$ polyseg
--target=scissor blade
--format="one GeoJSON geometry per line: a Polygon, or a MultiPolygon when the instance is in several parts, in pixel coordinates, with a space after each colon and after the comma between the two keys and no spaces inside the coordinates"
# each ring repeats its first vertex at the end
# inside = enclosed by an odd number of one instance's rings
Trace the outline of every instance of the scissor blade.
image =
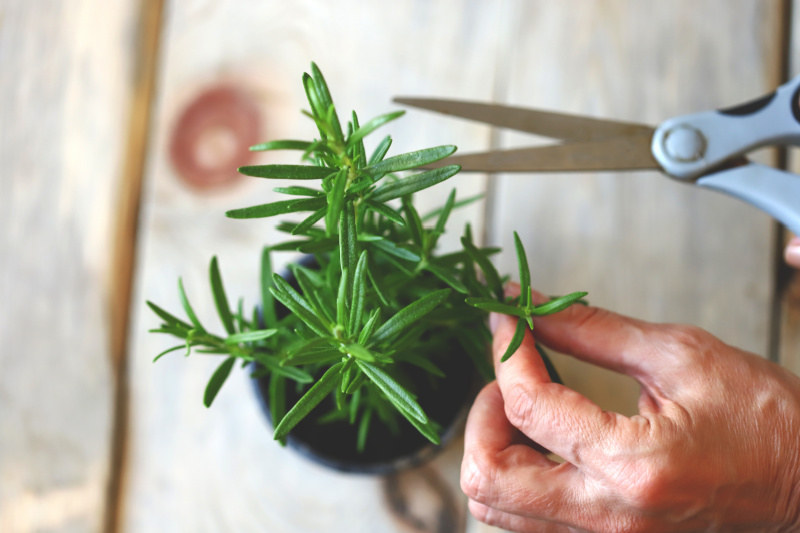
{"type": "Polygon", "coordinates": [[[424,98],[398,97],[393,100],[398,103],[493,125],[571,142],[594,141],[624,137],[651,136],[655,129],[646,125],[606,120],[533,109],[473,102],[424,98]]]}
{"type": "Polygon", "coordinates": [[[596,171],[658,169],[662,168],[653,156],[650,148],[651,136],[637,136],[633,137],[594,142],[568,143],[527,148],[458,155],[452,156],[427,167],[430,168],[458,163],[464,171],[501,172],[544,172],[567,171],[596,171]]]}

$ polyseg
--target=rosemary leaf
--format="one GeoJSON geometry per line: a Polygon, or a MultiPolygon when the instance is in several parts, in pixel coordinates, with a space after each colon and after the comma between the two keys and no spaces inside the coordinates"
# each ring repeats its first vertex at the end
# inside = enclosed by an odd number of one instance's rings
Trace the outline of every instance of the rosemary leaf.
{"type": "Polygon", "coordinates": [[[371,200],[366,200],[365,204],[371,209],[375,211],[390,220],[401,226],[405,226],[405,222],[401,214],[387,205],[382,203],[371,200]]]}
{"type": "Polygon", "coordinates": [[[392,143],[392,137],[387,135],[379,144],[376,148],[368,161],[368,165],[371,166],[376,164],[382,161],[387,153],[392,143]]]}
{"type": "Polygon", "coordinates": [[[326,232],[329,236],[335,234],[339,224],[340,215],[342,211],[348,172],[347,168],[342,168],[335,176],[333,180],[333,185],[327,196],[326,232]]]}
{"type": "MultiPolygon", "coordinates": [[[[270,375],[269,393],[270,403],[270,413],[273,425],[278,425],[285,414],[285,377],[274,373],[270,375]]],[[[285,445],[285,439],[280,439],[281,445],[285,445]]]]}
{"type": "Polygon", "coordinates": [[[420,423],[420,421],[413,416],[414,415],[403,408],[395,404],[401,414],[424,436],[431,442],[436,445],[440,445],[440,438],[437,430],[432,420],[429,420],[425,423],[420,423]]]}
{"type": "Polygon", "coordinates": [[[365,447],[373,410],[371,409],[367,409],[361,418],[358,429],[357,438],[357,451],[360,453],[364,451],[365,447]]]}
{"type": "Polygon", "coordinates": [[[375,357],[368,349],[361,345],[357,343],[353,343],[345,346],[346,351],[352,356],[362,361],[365,361],[371,363],[376,361],[375,357]]]}
{"type": "Polygon", "coordinates": [[[451,293],[451,289],[442,289],[428,294],[416,301],[403,308],[391,317],[372,335],[371,344],[376,345],[387,341],[391,339],[441,304],[451,293]]]}
{"type": "Polygon", "coordinates": [[[526,330],[526,321],[518,319],[515,332],[504,354],[501,358],[501,362],[504,362],[510,358],[517,350],[521,345],[524,339],[524,335],[526,330]]]}
{"type": "Polygon", "coordinates": [[[309,383],[313,382],[313,376],[304,370],[290,366],[282,366],[276,357],[261,353],[256,354],[256,361],[266,367],[272,373],[280,375],[293,380],[299,383],[309,383]]]}
{"type": "Polygon", "coordinates": [[[322,179],[336,172],[335,169],[320,166],[275,164],[277,165],[266,165],[244,166],[238,168],[238,172],[247,176],[272,179],[290,179],[305,180],[322,179]]]}
{"type": "Polygon", "coordinates": [[[343,140],[341,127],[330,93],[328,86],[321,71],[316,64],[311,62],[312,77],[318,98],[325,112],[325,117],[330,125],[334,137],[339,141],[343,140]]]}
{"type": "Polygon", "coordinates": [[[302,235],[306,233],[314,224],[323,218],[326,214],[328,210],[327,206],[321,208],[305,219],[294,227],[291,232],[292,235],[302,235]]]}
{"type": "Polygon", "coordinates": [[[185,312],[195,328],[201,332],[205,332],[204,328],[201,324],[194,311],[187,297],[183,286],[182,279],[179,278],[178,283],[180,300],[185,312]]]}
{"type": "Polygon", "coordinates": [[[312,143],[307,141],[295,140],[275,140],[251,146],[248,150],[253,151],[262,151],[284,149],[306,151],[312,147],[312,143]]]}
{"type": "Polygon", "coordinates": [[[359,257],[358,237],[357,233],[354,207],[351,203],[347,203],[342,211],[339,228],[339,243],[340,267],[344,276],[346,271],[347,289],[346,295],[349,299],[352,295],[352,291],[353,279],[359,257]]]}
{"type": "Polygon", "coordinates": [[[293,313],[295,314],[319,336],[326,336],[330,334],[326,326],[314,312],[306,300],[301,296],[282,278],[274,273],[273,278],[274,285],[270,288],[270,292],[293,313]]]}
{"type": "Polygon", "coordinates": [[[298,355],[290,356],[290,358],[282,362],[282,366],[298,366],[316,364],[326,364],[331,363],[341,358],[342,354],[338,349],[332,348],[326,348],[307,352],[298,355]]]}
{"type": "Polygon", "coordinates": [[[449,195],[447,200],[440,213],[434,230],[438,236],[439,235],[444,234],[445,230],[446,223],[455,204],[456,193],[456,189],[454,188],[449,195]]]}
{"type": "Polygon", "coordinates": [[[412,202],[411,196],[405,196],[402,200],[402,206],[405,217],[408,222],[408,228],[413,242],[423,250],[425,247],[425,238],[426,234],[419,216],[412,202]]]}
{"type": "Polygon", "coordinates": [[[406,389],[380,368],[364,361],[356,360],[356,363],[369,379],[379,387],[394,405],[399,407],[404,410],[421,423],[424,424],[428,421],[428,417],[406,389]]]}
{"type": "Polygon", "coordinates": [[[398,111],[379,116],[371,120],[356,130],[347,138],[347,147],[353,146],[360,141],[366,136],[379,127],[404,115],[406,111],[398,111]]]}
{"type": "Polygon", "coordinates": [[[444,181],[459,172],[461,167],[458,165],[447,166],[420,173],[382,186],[375,190],[370,198],[374,201],[383,202],[417,192],[444,181]]]}
{"type": "Polygon", "coordinates": [[[167,312],[151,301],[146,301],[146,303],[155,314],[164,321],[167,325],[181,329],[189,330],[193,328],[191,325],[167,312]]]}
{"type": "Polygon", "coordinates": [[[277,187],[273,188],[273,191],[289,195],[301,196],[318,197],[325,195],[323,191],[318,190],[305,187],[297,186],[292,186],[288,187],[277,187]]]}
{"type": "Polygon", "coordinates": [[[437,147],[420,150],[391,157],[378,163],[372,164],[364,169],[364,172],[374,177],[381,176],[389,173],[412,169],[429,164],[442,159],[451,155],[456,151],[456,147],[452,145],[446,145],[437,147]]]}
{"type": "Polygon", "coordinates": [[[279,440],[283,438],[331,392],[334,390],[340,379],[339,371],[344,363],[340,362],[330,367],[324,374],[289,411],[275,428],[274,439],[279,440]]]}
{"type": "Polygon", "coordinates": [[[287,200],[226,211],[226,217],[237,219],[263,218],[295,212],[306,211],[316,211],[326,204],[325,198],[310,198],[301,200],[287,200]]]}
{"type": "Polygon", "coordinates": [[[514,238],[520,278],[520,290],[521,300],[520,305],[524,308],[529,308],[531,304],[531,290],[529,266],[528,264],[527,257],[523,244],[516,231],[514,233],[514,238]]]}
{"type": "Polygon", "coordinates": [[[518,307],[501,303],[491,298],[473,297],[465,298],[467,304],[486,311],[501,313],[522,318],[528,317],[528,313],[524,310],[518,307]]]}
{"type": "Polygon", "coordinates": [[[165,350],[158,354],[153,360],[153,362],[155,362],[163,356],[174,351],[185,348],[185,344],[181,344],[165,350]]]}
{"type": "Polygon", "coordinates": [[[277,333],[278,329],[264,329],[260,330],[253,330],[229,335],[225,340],[225,344],[229,344],[233,345],[246,342],[256,342],[270,337],[277,333]]]}
{"type": "Polygon", "coordinates": [[[534,307],[530,311],[530,313],[535,316],[539,316],[553,314],[565,309],[574,303],[588,295],[588,292],[584,292],[575,292],[534,307]]]}
{"type": "Polygon", "coordinates": [[[208,383],[204,395],[204,405],[209,408],[224,383],[227,379],[235,362],[235,357],[231,356],[221,363],[213,374],[208,383]]]}
{"type": "Polygon", "coordinates": [[[365,325],[362,329],[359,335],[358,340],[359,344],[365,345],[370,338],[379,318],[380,310],[379,308],[375,308],[371,313],[365,325]]]}
{"type": "Polygon", "coordinates": [[[212,292],[218,314],[228,334],[231,335],[235,333],[235,329],[233,320],[219,270],[217,257],[213,256],[210,263],[209,272],[212,292]]]}
{"type": "Polygon", "coordinates": [[[315,119],[320,133],[324,140],[328,135],[326,130],[324,121],[326,109],[318,95],[316,85],[312,77],[305,72],[302,79],[308,101],[311,107],[312,114],[311,117],[315,119]]]}
{"type": "Polygon", "coordinates": [[[493,291],[497,300],[503,301],[504,296],[503,289],[499,274],[488,258],[487,255],[477,248],[475,246],[468,237],[464,236],[461,240],[463,247],[473,261],[475,261],[483,272],[489,289],[493,291]]]}
{"type": "Polygon", "coordinates": [[[362,315],[365,303],[366,293],[367,250],[363,250],[360,255],[356,267],[355,274],[353,277],[353,284],[350,311],[348,335],[352,335],[361,326],[362,320],[362,315]]]}
{"type": "Polygon", "coordinates": [[[381,238],[376,239],[371,239],[368,241],[369,245],[383,252],[408,261],[419,261],[421,260],[420,256],[408,249],[397,246],[393,241],[381,238]]]}
{"type": "Polygon", "coordinates": [[[360,390],[361,386],[368,381],[367,376],[358,368],[358,373],[348,387],[346,391],[347,394],[357,394],[360,390]]]}
{"type": "Polygon", "coordinates": [[[348,331],[348,321],[347,304],[348,298],[347,289],[348,271],[346,268],[342,270],[342,275],[339,282],[337,301],[337,318],[336,322],[344,331],[348,331]]]}
{"type": "Polygon", "coordinates": [[[438,278],[460,293],[467,294],[468,291],[465,285],[453,275],[451,270],[446,268],[441,267],[434,264],[426,264],[425,269],[431,272],[438,278]]]}

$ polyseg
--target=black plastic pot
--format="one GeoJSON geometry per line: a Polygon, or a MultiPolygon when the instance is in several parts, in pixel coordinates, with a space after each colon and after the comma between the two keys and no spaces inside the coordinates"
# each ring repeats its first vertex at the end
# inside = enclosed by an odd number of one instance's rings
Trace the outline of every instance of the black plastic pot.
{"type": "MultiPolygon", "coordinates": [[[[377,421],[370,426],[364,452],[357,452],[357,426],[344,421],[339,421],[322,424],[317,423],[316,418],[333,408],[333,401],[329,398],[319,405],[288,434],[287,445],[311,460],[339,471],[366,474],[387,474],[415,466],[430,459],[459,433],[469,408],[480,385],[478,376],[465,354],[455,353],[441,367],[447,376],[446,380],[440,380],[439,387],[432,387],[427,375],[422,370],[418,376],[411,376],[418,379],[417,400],[430,418],[439,423],[443,428],[440,445],[435,446],[426,439],[409,423],[403,419],[399,422],[401,430],[398,435],[393,435],[387,426],[377,421]]],[[[265,415],[272,425],[269,404],[269,377],[253,378],[256,394],[265,415]]],[[[293,405],[301,395],[292,387],[287,387],[287,405],[293,405]]]]}

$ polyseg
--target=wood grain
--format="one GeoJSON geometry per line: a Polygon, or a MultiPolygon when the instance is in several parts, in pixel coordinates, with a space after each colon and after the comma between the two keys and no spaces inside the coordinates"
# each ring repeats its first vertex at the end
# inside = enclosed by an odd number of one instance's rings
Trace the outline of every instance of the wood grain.
{"type": "Polygon", "coordinates": [[[0,154],[3,165],[0,180],[0,350],[0,529],[3,533],[101,531],[110,460],[113,384],[110,359],[108,310],[114,199],[120,179],[133,66],[131,42],[136,30],[135,1],[50,0],[4,3],[0,12],[0,154]]]}

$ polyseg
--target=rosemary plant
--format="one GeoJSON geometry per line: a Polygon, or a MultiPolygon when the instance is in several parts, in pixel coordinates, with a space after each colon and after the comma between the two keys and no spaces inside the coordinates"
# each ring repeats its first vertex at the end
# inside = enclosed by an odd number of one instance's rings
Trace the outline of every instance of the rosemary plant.
{"type": "Polygon", "coordinates": [[[371,421],[378,418],[394,429],[403,418],[433,443],[439,443],[439,428],[415,399],[416,385],[405,372],[411,365],[425,370],[432,379],[447,380],[437,363],[442,353],[458,349],[465,354],[463,365],[473,365],[487,381],[494,375],[485,353],[491,337],[485,323],[487,310],[520,317],[514,338],[502,360],[514,354],[534,316],[555,313],[584,298],[586,292],[577,292],[537,306],[531,300],[528,263],[522,243],[515,233],[522,297],[506,298],[501,277],[489,259],[499,249],[476,247],[467,224],[459,251],[439,256],[435,250],[452,210],[478,198],[457,199],[453,189],[442,208],[423,216],[415,209],[412,195],[454,176],[461,168],[452,165],[402,176],[398,174],[446,158],[457,149],[448,145],[387,157],[393,140],[386,135],[368,155],[363,140],[381,126],[402,116],[403,111],[386,114],[361,124],[354,111],[343,129],[321,71],[314,64],[302,80],[311,110],[302,112],[315,122],[320,137],[312,141],[280,140],[253,146],[252,150],[298,150],[305,164],[248,166],[238,169],[245,175],[268,179],[297,180],[316,186],[284,186],[273,189],[288,196],[286,200],[228,211],[226,216],[240,220],[310,212],[298,222],[283,222],[277,227],[289,236],[286,241],[267,246],[262,252],[261,306],[246,316],[240,303],[235,312],[229,307],[216,257],[210,263],[210,287],[225,334],[211,333],[197,318],[179,280],[178,290],[188,322],[148,302],[164,324],[152,331],[181,338],[181,343],[159,354],[156,359],[174,350],[221,355],[223,360],[206,385],[204,403],[209,407],[237,361],[256,368],[255,375],[269,377],[274,439],[281,440],[325,398],[331,396],[333,408],[321,420],[346,419],[359,426],[357,447],[363,450],[371,421]],[[282,250],[312,255],[313,261],[292,265],[290,281],[272,272],[270,254],[282,250]],[[303,388],[303,394],[293,407],[284,405],[287,384],[303,388]]]}

